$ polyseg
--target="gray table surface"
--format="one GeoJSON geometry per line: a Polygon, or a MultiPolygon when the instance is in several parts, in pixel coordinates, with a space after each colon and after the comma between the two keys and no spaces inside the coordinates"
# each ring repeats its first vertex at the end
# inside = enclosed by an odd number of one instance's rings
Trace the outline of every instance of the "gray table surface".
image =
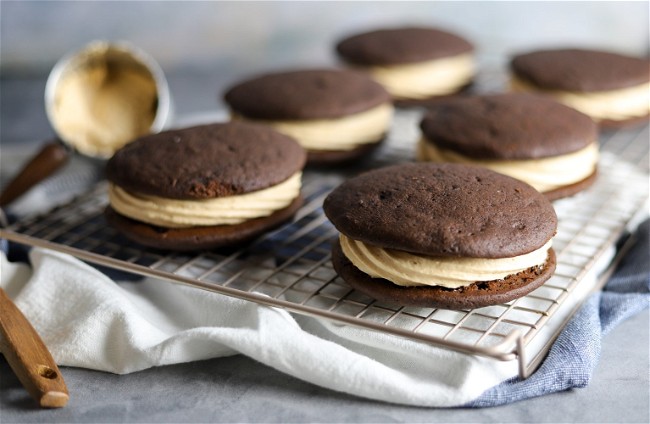
{"type": "MultiPolygon", "coordinates": [[[[650,316],[647,310],[623,323],[604,338],[602,356],[589,387],[528,400],[501,407],[478,409],[435,409],[399,406],[367,400],[321,388],[286,375],[241,355],[205,361],[157,368],[122,376],[81,369],[61,368],[71,396],[68,406],[59,410],[39,410],[26,394],[4,359],[0,359],[0,423],[19,422],[646,422],[650,422],[650,339],[650,316]]],[[[28,151],[37,149],[39,141],[54,135],[44,114],[43,99],[45,77],[25,78],[5,78],[0,79],[0,147],[6,150],[19,148],[28,151]]],[[[220,105],[218,98],[222,81],[214,75],[182,73],[168,76],[178,115],[217,109],[220,105]]],[[[9,162],[0,155],[4,175],[18,164],[9,162]]]]}

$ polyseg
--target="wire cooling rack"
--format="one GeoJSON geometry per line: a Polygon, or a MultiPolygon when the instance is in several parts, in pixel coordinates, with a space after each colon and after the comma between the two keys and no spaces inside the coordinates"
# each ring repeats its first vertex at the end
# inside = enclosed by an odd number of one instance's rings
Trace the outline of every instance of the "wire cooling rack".
{"type": "Polygon", "coordinates": [[[339,235],[324,215],[321,206],[326,195],[347,177],[364,169],[413,160],[418,131],[419,111],[403,111],[398,113],[385,146],[370,160],[358,167],[331,173],[305,171],[303,191],[306,202],[292,222],[260,238],[245,248],[187,254],[152,250],[130,243],[106,224],[102,216],[107,200],[105,183],[100,183],[87,193],[45,214],[23,220],[0,232],[1,237],[23,244],[48,248],[73,255],[85,261],[134,274],[155,277],[323,319],[405,337],[473,355],[480,355],[503,361],[518,360],[519,373],[524,378],[540,363],[556,336],[589,293],[602,285],[616,261],[616,252],[629,227],[648,214],[648,127],[605,133],[601,140],[602,151],[597,182],[590,189],[571,198],[554,202],[560,223],[554,245],[557,255],[556,274],[541,287],[524,297],[508,303],[478,309],[458,311],[407,307],[381,303],[352,289],[336,275],[330,262],[330,247],[339,235]]]}

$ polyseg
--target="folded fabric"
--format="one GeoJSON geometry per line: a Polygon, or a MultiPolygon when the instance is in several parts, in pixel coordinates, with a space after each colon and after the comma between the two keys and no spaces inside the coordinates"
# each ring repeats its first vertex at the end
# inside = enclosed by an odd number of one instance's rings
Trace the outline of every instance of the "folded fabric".
{"type": "Polygon", "coordinates": [[[150,278],[118,284],[94,268],[68,255],[41,249],[32,249],[30,253],[31,268],[24,264],[8,262],[3,253],[1,284],[41,335],[58,364],[99,370],[122,374],[157,366],[224,356],[241,353],[288,374],[327,388],[381,401],[422,406],[492,406],[586,384],[598,358],[601,336],[623,319],[648,306],[648,221],[638,230],[643,236],[609,284],[606,292],[592,296],[563,332],[540,369],[526,381],[517,379],[516,361],[504,362],[459,353],[381,333],[302,316],[293,316],[286,311],[150,278]]]}

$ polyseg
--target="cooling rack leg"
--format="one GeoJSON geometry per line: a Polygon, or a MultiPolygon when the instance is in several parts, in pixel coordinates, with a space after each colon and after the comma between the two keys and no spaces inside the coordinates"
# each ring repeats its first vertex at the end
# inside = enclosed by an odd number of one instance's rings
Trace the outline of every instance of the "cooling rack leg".
{"type": "Polygon", "coordinates": [[[519,363],[519,375],[521,379],[525,379],[529,377],[529,373],[526,364],[527,360],[525,350],[524,339],[522,335],[519,335],[516,342],[516,347],[517,355],[519,363]]]}

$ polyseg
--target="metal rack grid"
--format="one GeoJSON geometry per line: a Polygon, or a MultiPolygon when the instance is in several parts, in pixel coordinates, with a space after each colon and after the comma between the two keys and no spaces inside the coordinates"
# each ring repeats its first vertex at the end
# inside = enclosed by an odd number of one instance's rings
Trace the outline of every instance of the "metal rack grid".
{"type": "MultiPolygon", "coordinates": [[[[593,275],[611,264],[612,250],[630,224],[641,214],[647,213],[648,189],[648,126],[640,129],[608,133],[602,137],[602,154],[597,182],[585,193],[555,202],[560,224],[554,245],[557,255],[557,270],[554,276],[541,287],[523,298],[501,305],[462,311],[405,307],[380,303],[352,289],[337,276],[330,263],[330,247],[338,234],[323,214],[321,207],[324,197],[349,174],[359,172],[361,167],[330,174],[308,171],[304,175],[303,193],[307,201],[292,222],[264,236],[245,248],[186,254],[151,250],[134,245],[105,224],[102,213],[106,204],[105,183],[101,183],[88,193],[43,215],[23,220],[0,232],[0,236],[19,243],[49,248],[69,254],[92,263],[135,274],[155,277],[316,317],[418,340],[442,347],[504,361],[518,359],[520,375],[525,377],[537,366],[561,329],[589,292],[605,280],[593,275]]],[[[372,161],[364,165],[369,168],[412,159],[419,115],[415,112],[402,112],[396,117],[395,124],[387,143],[372,161]]]]}

